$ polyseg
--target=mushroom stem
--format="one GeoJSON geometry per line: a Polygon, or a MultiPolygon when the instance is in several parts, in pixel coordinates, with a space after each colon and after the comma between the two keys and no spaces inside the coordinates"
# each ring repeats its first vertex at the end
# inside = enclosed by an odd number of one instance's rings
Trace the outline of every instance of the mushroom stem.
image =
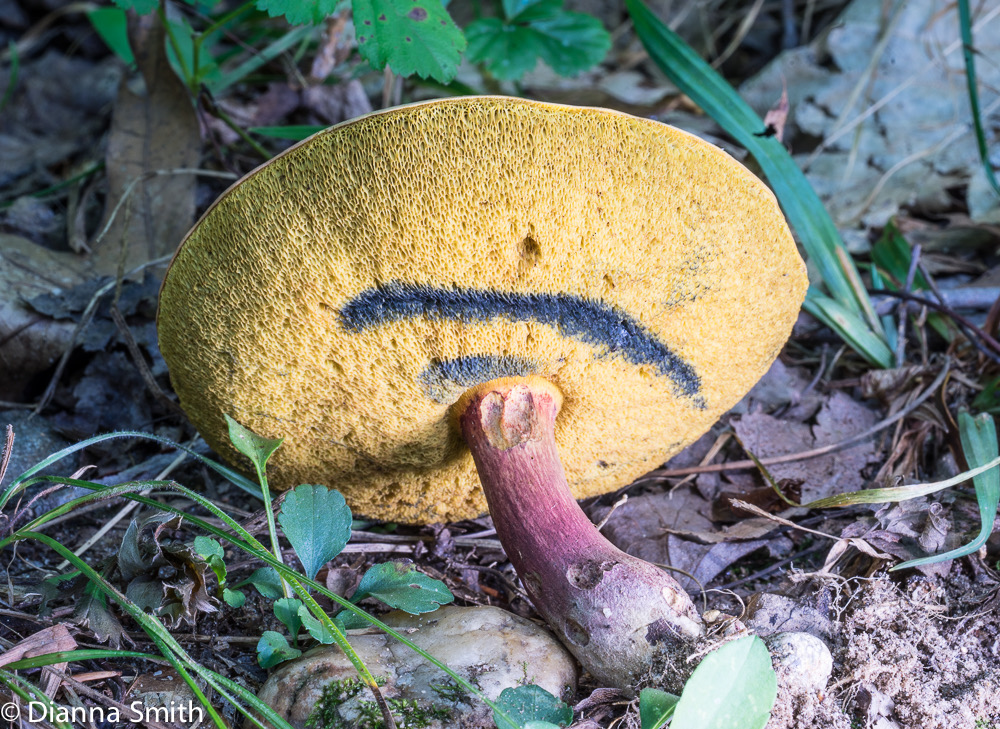
{"type": "Polygon", "coordinates": [[[582,665],[603,684],[628,689],[650,669],[656,647],[692,639],[701,632],[701,621],[687,593],[664,570],[621,551],[605,539],[581,509],[568,487],[554,438],[555,419],[563,399],[557,388],[541,378],[497,379],[468,391],[457,406],[458,420],[477,467],[497,534],[536,608],[582,665]]]}

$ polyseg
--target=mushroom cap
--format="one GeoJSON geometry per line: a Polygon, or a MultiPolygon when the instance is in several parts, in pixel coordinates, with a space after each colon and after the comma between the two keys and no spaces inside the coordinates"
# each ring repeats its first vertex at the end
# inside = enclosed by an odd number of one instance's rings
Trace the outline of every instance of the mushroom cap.
{"type": "Polygon", "coordinates": [[[448,412],[468,388],[498,377],[537,376],[557,386],[564,399],[555,434],[568,481],[577,499],[612,491],[659,464],[699,437],[763,375],[787,339],[808,285],[804,267],[774,196],[758,178],[718,148],[665,124],[603,109],[572,107],[501,97],[470,97],[420,103],[373,113],[320,132],[250,173],[221,196],[188,234],[167,273],[160,296],[159,339],[181,405],[208,443],[228,460],[242,462],[228,441],[224,413],[264,436],[286,438],[269,463],[269,482],[280,490],[308,481],[338,488],[358,514],[399,521],[434,522],[471,517],[487,511],[473,460],[448,412]]]}

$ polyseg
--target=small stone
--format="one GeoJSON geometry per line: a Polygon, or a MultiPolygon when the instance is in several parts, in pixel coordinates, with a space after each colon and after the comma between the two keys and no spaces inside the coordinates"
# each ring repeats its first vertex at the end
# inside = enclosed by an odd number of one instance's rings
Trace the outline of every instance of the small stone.
{"type": "Polygon", "coordinates": [[[778,670],[786,673],[790,682],[807,692],[819,692],[825,687],[832,673],[832,655],[826,644],[818,638],[808,633],[800,632],[781,632],[764,638],[778,670]]]}
{"type": "MultiPolygon", "coordinates": [[[[491,699],[496,699],[504,688],[534,683],[562,699],[574,694],[576,683],[576,664],[570,655],[552,635],[536,624],[495,607],[468,608],[448,606],[424,615],[412,616],[397,611],[381,618],[424,650],[479,687],[491,699]]],[[[494,727],[491,711],[414,651],[383,633],[371,630],[347,636],[352,646],[378,682],[384,681],[380,692],[401,713],[396,722],[409,717],[411,724],[433,729],[456,726],[471,729],[494,727]]],[[[336,646],[323,646],[278,667],[257,695],[297,729],[304,728],[312,712],[319,711],[326,717],[320,726],[353,726],[373,711],[377,723],[379,715],[370,691],[360,684],[355,669],[345,655],[336,646]]]]}

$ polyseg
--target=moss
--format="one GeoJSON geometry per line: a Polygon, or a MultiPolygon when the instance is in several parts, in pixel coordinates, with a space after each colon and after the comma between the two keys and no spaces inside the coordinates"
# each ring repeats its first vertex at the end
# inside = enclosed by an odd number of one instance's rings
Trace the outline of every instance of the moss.
{"type": "MultiPolygon", "coordinates": [[[[305,725],[309,729],[348,729],[350,725],[340,714],[339,707],[345,702],[355,697],[366,687],[361,679],[352,677],[330,682],[323,689],[320,697],[309,716],[305,725]]],[[[380,686],[385,685],[387,679],[382,676],[374,676],[376,684],[380,686]]]]}
{"type": "MultiPolygon", "coordinates": [[[[444,707],[431,705],[426,707],[420,707],[416,699],[388,699],[387,703],[398,729],[425,729],[434,721],[445,721],[451,717],[451,711],[444,707]]],[[[382,729],[385,725],[380,711],[376,703],[365,701],[360,704],[361,712],[356,725],[357,729],[382,729]]]]}

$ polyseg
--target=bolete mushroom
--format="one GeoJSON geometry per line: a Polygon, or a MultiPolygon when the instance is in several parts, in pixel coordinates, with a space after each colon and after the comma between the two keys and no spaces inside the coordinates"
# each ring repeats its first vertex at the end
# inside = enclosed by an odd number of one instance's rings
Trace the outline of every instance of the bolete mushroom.
{"type": "Polygon", "coordinates": [[[681,130],[621,113],[497,97],[474,97],[421,103],[378,112],[320,132],[250,173],[216,201],[185,239],[166,276],[160,299],[159,342],[182,406],[211,447],[235,461],[223,415],[285,443],[273,458],[272,484],[284,489],[307,481],[339,488],[357,513],[405,522],[437,522],[476,516],[489,508],[497,533],[535,606],[586,669],[606,685],[629,687],[649,667],[654,643],[698,635],[701,623],[688,596],[664,570],[630,556],[605,541],[575,501],[624,486],[696,439],[765,373],[790,333],[807,285],[803,264],[773,195],[754,175],[719,149],[681,130]]]}

